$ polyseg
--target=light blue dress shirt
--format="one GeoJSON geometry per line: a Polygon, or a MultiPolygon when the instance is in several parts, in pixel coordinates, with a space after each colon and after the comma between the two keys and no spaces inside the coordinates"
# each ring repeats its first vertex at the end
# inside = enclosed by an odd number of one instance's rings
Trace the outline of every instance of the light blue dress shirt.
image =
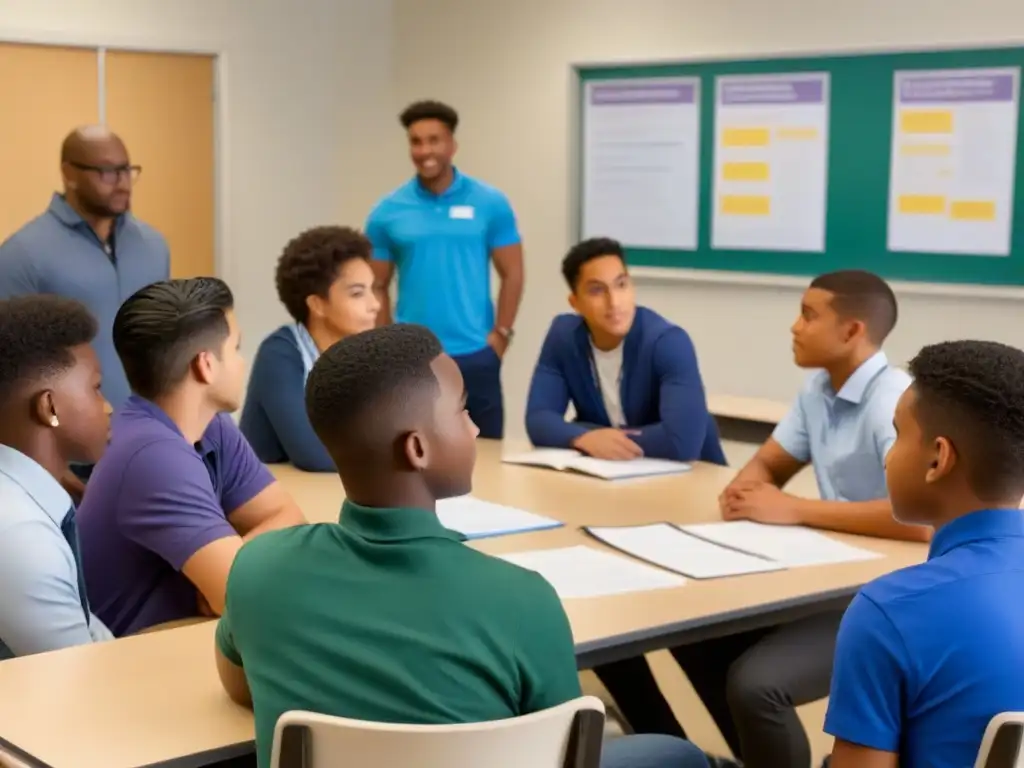
{"type": "Polygon", "coordinates": [[[92,614],[86,614],[79,588],[77,563],[60,526],[72,505],[71,498],[61,485],[40,465],[15,449],[0,444],[0,660],[94,642],[113,639],[108,629],[92,614]]]}
{"type": "Polygon", "coordinates": [[[791,409],[771,435],[785,451],[801,462],[812,464],[822,500],[833,501],[866,501],[887,498],[884,464],[885,457],[896,438],[892,420],[898,400],[912,381],[906,372],[890,366],[883,352],[878,352],[862,364],[836,393],[833,388],[828,373],[822,370],[810,374],[791,409]]]}

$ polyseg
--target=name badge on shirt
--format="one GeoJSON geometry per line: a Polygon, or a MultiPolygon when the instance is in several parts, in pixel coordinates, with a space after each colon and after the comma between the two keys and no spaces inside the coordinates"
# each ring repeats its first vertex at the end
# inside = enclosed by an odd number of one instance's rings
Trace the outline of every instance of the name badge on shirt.
{"type": "Polygon", "coordinates": [[[450,206],[449,213],[451,219],[473,220],[476,212],[472,206],[450,206]]]}

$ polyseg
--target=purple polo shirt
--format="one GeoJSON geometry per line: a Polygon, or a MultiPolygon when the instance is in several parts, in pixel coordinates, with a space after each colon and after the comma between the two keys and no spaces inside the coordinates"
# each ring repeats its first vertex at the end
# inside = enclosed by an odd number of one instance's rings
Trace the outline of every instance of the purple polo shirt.
{"type": "Polygon", "coordinates": [[[119,637],[165,622],[198,615],[198,592],[180,570],[196,551],[218,539],[237,535],[227,517],[275,481],[226,413],[214,418],[198,445],[189,444],[171,419],[156,405],[134,394],[113,417],[111,442],[88,481],[87,491],[76,517],[85,567],[85,579],[93,611],[119,637]]]}

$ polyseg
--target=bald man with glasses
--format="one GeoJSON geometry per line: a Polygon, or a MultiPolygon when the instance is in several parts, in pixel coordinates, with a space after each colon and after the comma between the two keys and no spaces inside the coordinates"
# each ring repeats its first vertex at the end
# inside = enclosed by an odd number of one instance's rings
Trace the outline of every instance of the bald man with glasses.
{"type": "Polygon", "coordinates": [[[113,319],[122,302],[143,286],[169,278],[169,250],[163,235],[130,214],[132,186],[141,173],[141,166],[131,164],[125,145],[119,137],[103,126],[82,126],[68,135],[61,147],[62,193],[54,193],[48,209],[0,244],[0,300],[26,294],[50,293],[78,300],[88,308],[100,325],[94,345],[103,369],[102,392],[115,409],[127,399],[130,390],[112,343],[113,319]]]}

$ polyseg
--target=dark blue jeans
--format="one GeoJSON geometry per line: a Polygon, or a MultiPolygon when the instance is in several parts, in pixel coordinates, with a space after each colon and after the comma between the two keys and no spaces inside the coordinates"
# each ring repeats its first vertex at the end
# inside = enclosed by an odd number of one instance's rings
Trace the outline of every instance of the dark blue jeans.
{"type": "Polygon", "coordinates": [[[481,438],[501,439],[503,435],[504,412],[501,379],[501,359],[489,345],[477,352],[452,358],[458,365],[462,374],[467,392],[467,407],[470,416],[479,429],[481,438]]]}

